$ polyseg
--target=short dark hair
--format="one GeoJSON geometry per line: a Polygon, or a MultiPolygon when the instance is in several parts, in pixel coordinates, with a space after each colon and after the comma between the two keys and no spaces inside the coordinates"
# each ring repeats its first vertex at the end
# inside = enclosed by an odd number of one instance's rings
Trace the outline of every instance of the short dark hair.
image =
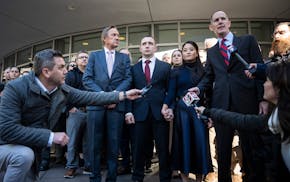
{"type": "Polygon", "coordinates": [[[77,58],[79,55],[80,54],[82,53],[89,54],[88,51],[84,50],[80,50],[77,54],[77,58]]]}
{"type": "Polygon", "coordinates": [[[36,53],[33,59],[34,63],[33,67],[34,69],[35,75],[38,76],[41,74],[43,68],[47,68],[51,70],[52,70],[55,64],[54,59],[54,57],[62,57],[63,59],[62,53],[60,51],[51,49],[47,49],[40,51],[36,53]]]}
{"type": "Polygon", "coordinates": [[[140,41],[140,45],[142,41],[144,38],[152,38],[153,39],[155,44],[156,44],[156,41],[154,37],[150,35],[148,35],[144,36],[140,41]]]}

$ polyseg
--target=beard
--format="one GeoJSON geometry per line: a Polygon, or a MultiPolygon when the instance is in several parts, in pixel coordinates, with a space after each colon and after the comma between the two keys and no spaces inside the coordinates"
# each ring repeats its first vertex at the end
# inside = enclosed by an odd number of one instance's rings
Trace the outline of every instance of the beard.
{"type": "Polygon", "coordinates": [[[290,37],[288,38],[287,38],[279,40],[274,41],[272,44],[271,50],[275,51],[274,52],[274,55],[283,55],[287,53],[289,50],[290,52],[290,37]]]}

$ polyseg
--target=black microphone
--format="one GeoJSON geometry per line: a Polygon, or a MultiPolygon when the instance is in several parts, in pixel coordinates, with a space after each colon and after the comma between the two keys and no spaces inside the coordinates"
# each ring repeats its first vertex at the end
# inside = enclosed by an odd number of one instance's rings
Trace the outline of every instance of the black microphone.
{"type": "Polygon", "coordinates": [[[248,71],[252,74],[256,72],[256,67],[249,68],[250,65],[245,61],[237,51],[237,49],[234,45],[230,45],[228,46],[227,46],[230,53],[230,54],[234,54],[240,62],[244,65],[247,70],[250,70],[248,71]]]}

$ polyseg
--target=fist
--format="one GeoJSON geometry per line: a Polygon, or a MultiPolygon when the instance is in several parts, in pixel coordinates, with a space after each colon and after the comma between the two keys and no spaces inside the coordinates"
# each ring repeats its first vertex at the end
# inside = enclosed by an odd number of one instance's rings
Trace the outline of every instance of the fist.
{"type": "Polygon", "coordinates": [[[69,137],[65,134],[67,133],[61,132],[55,132],[54,135],[53,139],[53,143],[62,145],[63,146],[67,145],[69,141],[69,137]]]}

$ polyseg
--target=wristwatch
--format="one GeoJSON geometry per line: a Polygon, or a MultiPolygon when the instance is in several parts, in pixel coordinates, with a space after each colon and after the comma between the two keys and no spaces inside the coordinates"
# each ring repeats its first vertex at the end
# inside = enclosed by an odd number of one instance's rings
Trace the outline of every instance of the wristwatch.
{"type": "Polygon", "coordinates": [[[123,91],[124,100],[125,99],[127,99],[127,96],[126,91],[123,91]]]}

